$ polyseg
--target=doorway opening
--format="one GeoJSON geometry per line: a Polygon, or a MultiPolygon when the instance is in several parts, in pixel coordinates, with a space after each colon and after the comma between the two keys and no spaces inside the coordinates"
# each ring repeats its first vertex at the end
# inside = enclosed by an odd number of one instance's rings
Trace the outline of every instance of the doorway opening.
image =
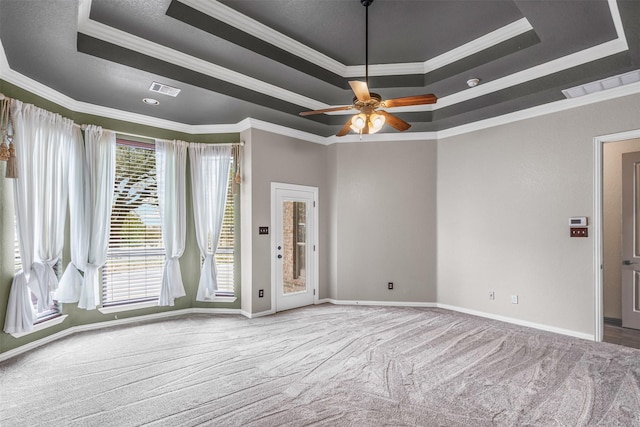
{"type": "MultiPolygon", "coordinates": [[[[640,330],[621,327],[625,317],[625,326],[630,326],[629,315],[633,303],[632,298],[623,296],[635,285],[640,291],[640,274],[634,272],[636,261],[631,259],[635,253],[636,236],[635,218],[634,211],[636,188],[640,188],[635,182],[640,178],[640,166],[636,169],[638,173],[634,173],[629,153],[637,152],[637,158],[640,159],[640,130],[594,138],[595,150],[594,245],[596,274],[595,287],[595,340],[603,341],[640,348],[640,330]],[[623,156],[627,157],[626,172],[623,173],[623,156]],[[623,206],[623,192],[626,200],[623,206]]],[[[640,316],[640,302],[636,311],[636,316],[640,316]]]]}

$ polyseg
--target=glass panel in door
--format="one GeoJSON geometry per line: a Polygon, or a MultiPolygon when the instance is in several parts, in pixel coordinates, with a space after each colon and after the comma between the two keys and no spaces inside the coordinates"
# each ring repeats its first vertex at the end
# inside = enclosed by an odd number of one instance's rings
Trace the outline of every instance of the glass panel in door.
{"type": "Polygon", "coordinates": [[[306,238],[307,234],[307,203],[299,201],[285,200],[282,205],[283,215],[282,234],[283,232],[283,293],[288,294],[307,291],[307,242],[306,238]]]}

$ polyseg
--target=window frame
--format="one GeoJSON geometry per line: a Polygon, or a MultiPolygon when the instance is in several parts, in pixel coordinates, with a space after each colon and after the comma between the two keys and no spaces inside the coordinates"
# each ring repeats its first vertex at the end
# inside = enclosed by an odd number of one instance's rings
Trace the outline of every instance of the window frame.
{"type": "MultiPolygon", "coordinates": [[[[221,265],[218,262],[218,256],[226,256],[231,255],[232,259],[232,265],[230,270],[231,278],[231,291],[227,290],[219,290],[215,292],[214,298],[225,297],[231,297],[235,298],[237,286],[237,266],[238,262],[237,255],[238,237],[237,233],[238,225],[237,221],[238,219],[238,201],[237,194],[234,193],[234,184],[236,165],[237,159],[232,155],[230,162],[229,178],[227,186],[227,197],[223,222],[223,229],[221,233],[219,242],[225,237],[223,235],[225,224],[231,224],[232,244],[231,246],[217,247],[215,256],[217,265],[221,265]],[[232,212],[230,221],[227,216],[229,207],[231,205],[232,212]]],[[[219,270],[217,280],[220,281],[221,276],[219,270]]],[[[201,267],[205,259],[201,258],[201,267]]]]}
{"type": "MultiPolygon", "coordinates": [[[[218,247],[215,255],[217,267],[221,264],[217,259],[218,255],[227,255],[231,254],[233,259],[230,271],[232,276],[231,281],[231,290],[220,290],[216,291],[211,302],[234,302],[237,298],[236,289],[238,289],[239,265],[238,251],[239,243],[239,233],[238,235],[240,217],[239,204],[239,194],[234,191],[235,187],[234,185],[236,166],[236,159],[232,156],[231,161],[227,191],[227,206],[225,206],[225,216],[223,220],[223,228],[226,220],[227,224],[231,223],[233,242],[232,246],[218,247]],[[227,217],[228,206],[231,202],[232,209],[231,222],[227,217]]],[[[201,253],[200,260],[200,269],[202,270],[205,258],[201,253]]],[[[218,281],[220,278],[220,271],[218,268],[218,281]]],[[[220,240],[224,239],[221,231],[220,240]]],[[[211,243],[209,238],[209,247],[211,247],[211,243]]]]}
{"type": "MultiPolygon", "coordinates": [[[[36,316],[34,320],[34,326],[53,319],[62,316],[62,308],[60,303],[54,299],[53,304],[49,306],[49,309],[38,314],[36,310],[37,303],[37,299],[34,293],[29,290],[32,304],[36,316]]],[[[19,245],[17,229],[17,222],[14,216],[14,273],[18,273],[22,268],[22,263],[19,245]]],[[[61,256],[53,267],[54,272],[58,280],[61,278],[62,264],[61,256]]]]}
{"type": "MultiPolygon", "coordinates": [[[[164,268],[165,252],[164,243],[162,239],[161,225],[158,225],[160,246],[153,247],[117,249],[112,247],[113,215],[114,206],[112,206],[111,221],[109,233],[109,247],[107,251],[107,260],[101,270],[101,307],[106,308],[138,305],[153,302],[158,300],[162,283],[162,276],[164,268]],[[150,280],[147,278],[139,279],[136,283],[139,287],[157,291],[156,294],[130,298],[113,298],[114,293],[125,290],[130,293],[132,287],[118,286],[114,283],[109,284],[110,274],[110,268],[115,268],[112,264],[114,259],[120,259],[125,258],[132,260],[142,260],[150,258],[146,263],[151,264],[154,268],[149,268],[134,270],[145,273],[149,271],[156,274],[150,280]],[[155,281],[153,285],[149,284],[155,281]]],[[[116,150],[122,146],[151,151],[155,160],[155,144],[130,140],[123,138],[116,138],[116,150]]],[[[157,179],[155,183],[155,199],[157,208],[157,179]]],[[[114,190],[118,188],[119,182],[114,182],[114,190]]],[[[131,270],[125,273],[130,277],[131,270]]],[[[155,178],[155,163],[153,169],[155,178]]]]}

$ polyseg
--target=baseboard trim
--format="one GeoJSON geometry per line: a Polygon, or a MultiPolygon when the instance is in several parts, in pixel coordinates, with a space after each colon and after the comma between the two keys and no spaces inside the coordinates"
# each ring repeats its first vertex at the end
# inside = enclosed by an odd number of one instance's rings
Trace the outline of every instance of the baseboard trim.
{"type": "Polygon", "coordinates": [[[74,326],[64,330],[5,352],[0,353],[0,362],[4,361],[39,347],[76,333],[95,330],[117,326],[174,317],[183,315],[196,314],[242,314],[240,309],[208,308],[189,308],[145,315],[106,321],[74,326]]]}
{"type": "Polygon", "coordinates": [[[270,310],[254,313],[249,312],[244,310],[239,313],[246,317],[252,319],[250,318],[255,318],[262,317],[270,315],[275,314],[275,310],[270,310]]]}
{"type": "Polygon", "coordinates": [[[433,308],[437,307],[437,303],[427,302],[417,302],[395,301],[385,301],[363,300],[337,300],[329,298],[326,298],[321,301],[328,303],[336,305],[353,305],[376,306],[403,307],[412,307],[433,308]]]}
{"type": "Polygon", "coordinates": [[[608,317],[604,317],[604,323],[610,325],[621,327],[622,327],[622,319],[608,317]]]}
{"type": "MultiPolygon", "coordinates": [[[[75,326],[8,351],[0,353],[0,362],[4,361],[67,336],[80,332],[95,330],[116,326],[154,320],[162,319],[191,314],[239,314],[251,319],[275,314],[275,310],[269,310],[256,313],[252,313],[238,309],[210,308],[189,308],[126,318],[75,326]]],[[[426,302],[382,301],[358,300],[338,300],[330,298],[325,298],[317,301],[317,304],[328,303],[336,305],[352,305],[375,306],[433,308],[440,308],[513,324],[588,340],[595,341],[595,335],[518,319],[440,303],[426,302]]]]}
{"type": "Polygon", "coordinates": [[[383,301],[378,301],[338,300],[330,298],[326,298],[320,301],[324,303],[330,303],[336,305],[357,305],[380,306],[415,307],[438,308],[469,314],[481,317],[536,329],[559,334],[588,340],[595,341],[595,335],[533,322],[518,319],[455,306],[445,304],[429,302],[405,302],[383,301]]]}
{"type": "Polygon", "coordinates": [[[187,309],[190,313],[199,314],[235,314],[240,315],[242,314],[240,309],[213,308],[198,307],[194,308],[187,309]]]}
{"type": "Polygon", "coordinates": [[[491,319],[526,327],[560,334],[583,339],[592,341],[596,341],[594,334],[589,334],[572,330],[552,326],[523,320],[489,313],[473,310],[455,306],[440,303],[436,306],[440,308],[463,313],[491,319]]]}
{"type": "Polygon", "coordinates": [[[31,331],[20,333],[8,333],[15,338],[20,338],[46,329],[55,326],[64,322],[69,315],[60,315],[51,319],[34,325],[33,329],[31,331]]]}

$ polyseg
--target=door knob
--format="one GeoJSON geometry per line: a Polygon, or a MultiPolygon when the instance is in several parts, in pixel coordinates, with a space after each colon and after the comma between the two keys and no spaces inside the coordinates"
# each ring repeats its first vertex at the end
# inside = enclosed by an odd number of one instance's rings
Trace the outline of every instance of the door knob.
{"type": "Polygon", "coordinates": [[[278,259],[281,259],[282,257],[281,253],[280,255],[279,253],[277,256],[278,259]]]}
{"type": "Polygon", "coordinates": [[[627,265],[638,264],[637,262],[633,262],[629,260],[624,260],[623,263],[623,265],[627,265]]]}

